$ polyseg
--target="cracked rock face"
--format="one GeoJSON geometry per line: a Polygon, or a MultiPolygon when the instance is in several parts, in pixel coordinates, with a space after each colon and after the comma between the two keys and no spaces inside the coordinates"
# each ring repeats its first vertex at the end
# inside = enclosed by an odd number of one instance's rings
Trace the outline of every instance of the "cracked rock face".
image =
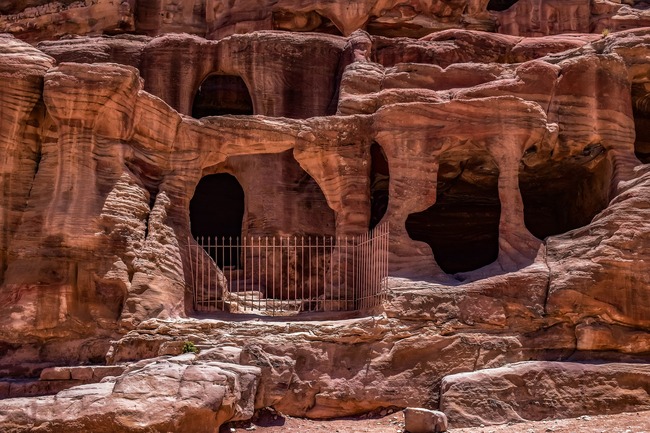
{"type": "Polygon", "coordinates": [[[650,406],[650,401],[647,389],[650,373],[647,365],[627,364],[612,364],[594,365],[565,362],[522,362],[505,367],[475,372],[450,375],[443,380],[441,394],[441,408],[449,417],[455,427],[473,426],[481,424],[498,424],[528,420],[542,420],[551,417],[569,418],[584,415],[595,415],[607,412],[619,412],[645,410],[650,406]],[[613,394],[617,398],[609,400],[613,394]]]}
{"type": "MultiPolygon", "coordinates": [[[[546,412],[516,407],[491,415],[462,393],[465,387],[520,385],[503,366],[529,360],[540,363],[515,365],[517,378],[550,370],[546,388],[560,387],[566,375],[580,384],[601,373],[586,367],[559,367],[549,361],[645,362],[650,349],[648,242],[648,118],[650,30],[613,30],[642,23],[647,9],[639,2],[555,1],[359,2],[349,8],[334,0],[303,7],[290,2],[239,2],[226,10],[223,2],[104,2],[100,0],[82,3],[28,1],[1,5],[0,29],[15,34],[0,34],[0,287],[0,375],[0,396],[11,396],[10,381],[37,377],[45,367],[105,363],[134,363],[122,376],[32,400],[7,400],[0,403],[0,424],[23,432],[37,424],[56,432],[74,423],[94,431],[154,431],[205,431],[269,405],[289,415],[319,418],[353,415],[390,407],[449,408],[451,426],[576,414],[553,406],[546,412]],[[213,211],[225,219],[235,213],[236,235],[352,236],[362,234],[379,221],[390,225],[388,294],[376,317],[257,322],[223,314],[221,320],[197,315],[193,305],[191,255],[202,211],[209,222],[213,211]],[[178,354],[185,340],[201,345],[199,357],[159,358],[178,354]],[[127,403],[133,401],[141,424],[132,420],[127,403]],[[490,369],[486,377],[461,374],[490,369]],[[81,35],[58,40],[58,31],[81,35]]],[[[647,397],[603,387],[612,397],[612,411],[647,405],[647,397]]],[[[211,261],[207,291],[222,297],[226,289],[224,272],[211,261]]],[[[627,363],[604,371],[613,382],[628,383],[627,363]]],[[[501,407],[509,406],[516,393],[500,396],[501,407]]]]}

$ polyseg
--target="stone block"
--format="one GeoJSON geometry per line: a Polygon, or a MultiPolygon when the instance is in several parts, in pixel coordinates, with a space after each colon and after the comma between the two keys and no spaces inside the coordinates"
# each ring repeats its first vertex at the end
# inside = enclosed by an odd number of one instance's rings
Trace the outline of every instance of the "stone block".
{"type": "Polygon", "coordinates": [[[109,376],[120,376],[125,370],[125,366],[93,366],[93,379],[97,381],[109,376]]]}
{"type": "Polygon", "coordinates": [[[443,412],[420,408],[408,408],[404,410],[405,422],[405,430],[410,433],[435,433],[446,432],[448,427],[447,417],[443,412]]]}
{"type": "Polygon", "coordinates": [[[52,367],[43,369],[40,376],[40,380],[70,380],[71,376],[70,367],[52,367]]]}
{"type": "Polygon", "coordinates": [[[79,367],[74,367],[70,368],[71,376],[72,380],[89,381],[93,379],[93,368],[89,366],[81,366],[79,367]]]}

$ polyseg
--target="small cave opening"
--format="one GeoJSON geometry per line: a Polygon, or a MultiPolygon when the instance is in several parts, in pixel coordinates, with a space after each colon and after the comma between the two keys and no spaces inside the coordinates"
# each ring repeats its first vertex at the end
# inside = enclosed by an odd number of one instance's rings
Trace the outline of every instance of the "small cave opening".
{"type": "MultiPolygon", "coordinates": [[[[197,185],[194,195],[190,202],[190,221],[192,237],[199,238],[216,240],[220,243],[223,237],[227,245],[231,237],[233,245],[237,244],[237,239],[242,237],[242,229],[245,207],[245,198],[244,191],[238,180],[232,174],[221,173],[204,176],[197,185]]],[[[219,267],[234,265],[228,256],[224,257],[213,257],[219,267]]],[[[236,255],[232,257],[233,261],[240,256],[236,255]]]]}
{"type": "Polygon", "coordinates": [[[449,274],[472,271],[494,262],[498,258],[499,244],[499,225],[501,206],[498,191],[499,170],[496,164],[488,154],[482,154],[473,149],[463,152],[449,152],[440,159],[437,182],[436,203],[424,211],[409,215],[406,221],[406,229],[412,239],[425,242],[431,247],[436,262],[443,271],[449,274]]]}
{"type": "Polygon", "coordinates": [[[490,11],[504,11],[508,9],[517,3],[520,0],[490,0],[487,6],[487,10],[490,11]]]}
{"type": "Polygon", "coordinates": [[[200,118],[208,116],[233,115],[253,115],[253,104],[247,85],[241,77],[234,75],[229,75],[211,74],[201,84],[198,89],[195,96],[192,107],[192,116],[195,118],[200,118]]]}
{"type": "Polygon", "coordinates": [[[611,164],[607,158],[605,150],[601,144],[586,146],[581,154],[559,161],[549,161],[529,167],[525,162],[525,157],[520,165],[519,178],[519,185],[524,207],[524,219],[526,227],[533,235],[542,240],[546,237],[563,233],[589,224],[595,215],[608,206],[610,182],[612,174],[611,164]]]}
{"type": "Polygon", "coordinates": [[[372,230],[381,220],[384,216],[387,210],[389,201],[389,184],[390,176],[388,160],[381,146],[377,143],[373,142],[370,149],[370,201],[371,207],[369,229],[372,230]]]}

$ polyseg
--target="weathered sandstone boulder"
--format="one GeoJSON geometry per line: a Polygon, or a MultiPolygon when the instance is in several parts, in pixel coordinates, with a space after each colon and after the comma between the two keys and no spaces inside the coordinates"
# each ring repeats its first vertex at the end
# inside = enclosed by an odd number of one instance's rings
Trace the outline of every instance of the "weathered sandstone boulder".
{"type": "Polygon", "coordinates": [[[163,321],[149,320],[111,345],[109,362],[118,363],[159,356],[169,342],[191,340],[201,347],[232,347],[241,349],[240,364],[261,368],[262,373],[255,407],[272,406],[284,414],[314,418],[327,418],[354,415],[389,407],[438,407],[441,377],[455,373],[499,366],[535,357],[535,347],[525,347],[518,335],[498,334],[469,334],[443,335],[437,327],[424,322],[370,317],[344,320],[303,322],[235,322],[188,319],[176,322],[172,327],[163,321]]]}
{"type": "Polygon", "coordinates": [[[650,367],[646,364],[582,364],[566,362],[523,362],[499,368],[446,376],[442,382],[440,409],[448,416],[451,428],[458,427],[495,424],[562,417],[566,418],[579,416],[645,410],[650,407],[650,394],[648,390],[650,379],[650,367]]]}
{"type": "Polygon", "coordinates": [[[421,408],[408,408],[404,410],[405,426],[405,430],[411,433],[437,433],[447,431],[448,425],[447,417],[444,413],[421,408]]]}
{"type": "Polygon", "coordinates": [[[257,383],[260,372],[257,368],[239,366],[211,361],[206,362],[194,361],[194,354],[173,358],[148,361],[132,367],[124,374],[112,380],[74,387],[52,396],[29,399],[9,399],[0,401],[0,425],[4,431],[13,433],[33,431],[52,432],[67,431],[71,429],[96,432],[167,432],[171,431],[196,432],[218,432],[220,424],[230,420],[249,419],[252,415],[257,383]]]}

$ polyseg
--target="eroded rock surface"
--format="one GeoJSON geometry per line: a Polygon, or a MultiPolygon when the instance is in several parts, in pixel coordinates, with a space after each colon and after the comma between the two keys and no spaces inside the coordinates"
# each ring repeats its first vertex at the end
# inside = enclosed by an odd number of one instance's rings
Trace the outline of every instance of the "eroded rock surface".
{"type": "Polygon", "coordinates": [[[441,410],[447,414],[451,427],[460,427],[546,419],[553,417],[566,418],[587,415],[645,410],[650,406],[650,394],[647,389],[650,378],[650,367],[646,364],[580,364],[568,362],[523,362],[500,368],[448,376],[443,379],[441,394],[441,410]]]}
{"type": "Polygon", "coordinates": [[[211,361],[207,362],[195,361],[192,354],[174,358],[149,361],[134,365],[123,375],[99,383],[79,386],[60,392],[56,395],[31,399],[8,399],[0,402],[0,424],[4,431],[13,433],[30,431],[57,432],[72,428],[95,432],[165,432],[172,431],[197,432],[217,432],[224,421],[250,418],[253,413],[253,406],[260,370],[253,367],[245,367],[211,361]]]}
{"type": "Polygon", "coordinates": [[[395,0],[363,0],[352,3],[342,0],[331,0],[303,3],[292,0],[266,0],[260,1],[242,0],[226,3],[217,0],[179,1],[130,0],[112,1],[107,0],[65,1],[35,0],[12,2],[5,0],[0,9],[0,31],[10,33],[30,42],[60,38],[70,34],[85,35],[136,33],[150,36],[168,33],[189,33],[212,39],[220,39],[230,35],[265,30],[278,30],[290,32],[313,32],[348,36],[357,30],[365,30],[375,35],[394,37],[405,36],[415,38],[451,28],[495,32],[518,36],[543,36],[567,33],[599,33],[647,26],[650,22],[647,2],[643,0],[616,1],[606,0],[494,0],[414,1],[406,3],[395,0]]]}

